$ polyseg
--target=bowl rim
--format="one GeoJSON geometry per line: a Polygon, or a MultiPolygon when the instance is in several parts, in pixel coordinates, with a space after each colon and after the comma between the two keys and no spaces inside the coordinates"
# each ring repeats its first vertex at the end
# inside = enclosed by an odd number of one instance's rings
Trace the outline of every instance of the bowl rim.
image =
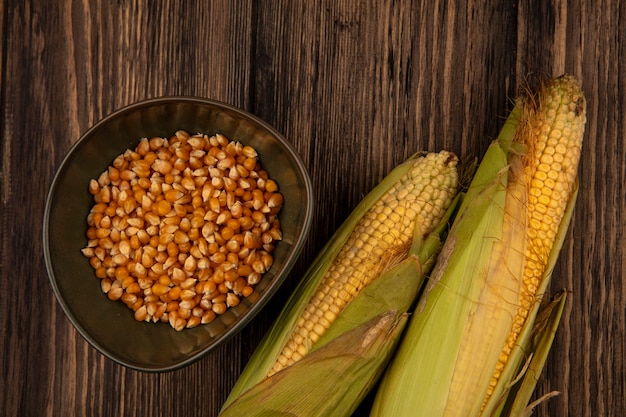
{"type": "Polygon", "coordinates": [[[42,233],[44,260],[49,281],[52,287],[56,300],[73,326],[86,341],[102,354],[116,363],[135,370],[147,372],[167,372],[182,368],[200,359],[232,338],[248,325],[265,306],[278,290],[296,263],[304,247],[311,229],[314,212],[314,202],[315,196],[310,175],[301,157],[291,142],[287,141],[286,137],[271,125],[252,113],[222,101],[190,95],[167,95],[137,101],[119,108],[106,115],[82,133],[66,152],[55,171],[47,193],[43,216],[43,228],[42,233]],[[182,359],[171,364],[161,366],[155,365],[145,366],[127,361],[117,356],[90,335],[88,330],[79,323],[67,302],[61,293],[54,270],[49,241],[50,216],[54,194],[57,189],[61,173],[71,161],[76,150],[96,131],[121,115],[153,106],[179,102],[213,106],[225,109],[236,114],[240,117],[260,126],[277,139],[296,167],[302,177],[302,187],[306,205],[300,209],[304,211],[302,224],[294,238],[291,255],[282,267],[282,272],[249,310],[213,342],[194,353],[187,355],[182,359]]]}

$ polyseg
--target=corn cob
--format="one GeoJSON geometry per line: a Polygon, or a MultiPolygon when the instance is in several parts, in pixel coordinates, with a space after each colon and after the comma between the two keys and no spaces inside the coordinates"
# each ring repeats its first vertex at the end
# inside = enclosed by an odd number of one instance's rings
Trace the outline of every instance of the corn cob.
{"type": "Polygon", "coordinates": [[[528,336],[568,227],[577,193],[576,175],[585,124],[585,99],[575,79],[569,75],[549,80],[534,97],[520,97],[498,137],[487,151],[470,186],[427,286],[394,359],[384,377],[373,406],[372,416],[498,416],[510,386],[527,352],[528,336]]]}
{"type": "MultiPolygon", "coordinates": [[[[345,361],[340,351],[347,349],[339,340],[356,340],[380,327],[382,322],[389,323],[387,330],[396,338],[406,319],[404,315],[416,296],[424,275],[433,262],[453,209],[450,208],[458,190],[457,157],[449,152],[443,151],[439,153],[417,154],[397,167],[373,190],[360,203],[333,236],[315,260],[269,332],[254,353],[223,407],[223,416],[233,415],[242,410],[247,416],[252,411],[244,406],[262,381],[273,386],[286,379],[285,388],[290,389],[298,386],[311,396],[311,380],[296,377],[305,369],[322,359],[326,363],[339,361],[334,371],[347,378],[355,376],[347,370],[342,374],[340,369],[370,368],[369,377],[376,376],[386,356],[373,354],[378,348],[390,353],[390,343],[382,343],[381,339],[365,352],[358,352],[360,343],[354,343],[352,354],[354,361],[345,361]],[[356,364],[364,358],[369,358],[370,367],[356,364]],[[386,300],[387,294],[398,294],[394,301],[386,300]],[[393,289],[377,287],[388,283],[393,289]],[[308,353],[315,348],[315,355],[308,353]],[[378,299],[380,307],[375,307],[378,299]],[[391,316],[393,320],[383,320],[391,316]]],[[[278,411],[272,401],[285,396],[276,394],[269,396],[264,394],[261,401],[274,412],[278,411]]],[[[316,415],[317,410],[304,410],[299,415],[316,415]]],[[[258,403],[254,412],[264,409],[258,403]]],[[[341,415],[335,408],[332,415],[341,415]]],[[[303,375],[310,374],[317,372],[308,370],[303,375]]],[[[356,400],[342,406],[356,404],[356,400]]]]}
{"type": "Polygon", "coordinates": [[[443,152],[437,161],[434,153],[420,160],[418,166],[383,195],[359,222],[325,275],[311,300],[300,316],[289,340],[286,344],[269,374],[271,375],[301,359],[323,334],[354,296],[384,271],[406,257],[414,233],[415,223],[427,236],[438,223],[452,200],[456,188],[452,180],[448,179],[439,193],[434,193],[433,182],[438,181],[441,170],[429,170],[443,161],[442,168],[450,154],[443,152]],[[431,167],[424,166],[431,163],[431,167]]]}

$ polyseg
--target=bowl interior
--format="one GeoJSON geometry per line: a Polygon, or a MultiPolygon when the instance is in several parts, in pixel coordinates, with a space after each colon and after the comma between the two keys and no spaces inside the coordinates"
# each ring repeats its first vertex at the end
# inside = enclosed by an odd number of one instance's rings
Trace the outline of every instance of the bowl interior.
{"type": "Polygon", "coordinates": [[[68,317],[84,338],[106,356],[128,367],[146,371],[163,371],[175,369],[194,361],[231,337],[250,321],[266,303],[292,268],[308,234],[312,215],[312,188],[306,169],[292,146],[275,130],[255,117],[238,109],[214,101],[192,98],[173,97],[146,101],[125,108],[105,118],[84,134],[67,155],[57,172],[48,195],[44,218],[44,254],[50,280],[57,298],[68,317]],[[156,136],[170,137],[178,129],[209,134],[219,133],[257,149],[262,166],[278,184],[284,196],[284,205],[279,215],[284,238],[276,246],[273,265],[256,287],[253,294],[209,324],[177,332],[167,324],[138,322],[134,320],[132,311],[121,302],[112,302],[101,292],[99,281],[81,250],[86,244],[86,218],[94,202],[87,189],[89,180],[96,177],[110,165],[115,157],[129,148],[134,149],[141,138],[156,136]]]}

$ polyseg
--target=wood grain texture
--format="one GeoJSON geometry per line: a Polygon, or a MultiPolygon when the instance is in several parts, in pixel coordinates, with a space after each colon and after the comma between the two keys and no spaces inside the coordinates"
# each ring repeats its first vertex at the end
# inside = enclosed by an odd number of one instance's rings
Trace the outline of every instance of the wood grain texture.
{"type": "Polygon", "coordinates": [[[622,416],[626,410],[626,250],[624,242],[626,195],[625,111],[626,107],[626,78],[622,66],[626,58],[626,7],[617,0],[561,1],[459,2],[408,0],[344,0],[296,1],[284,0],[190,1],[0,0],[2,23],[0,95],[1,104],[0,239],[0,407],[7,416],[83,415],[88,416],[214,416],[244,365],[309,262],[360,199],[394,166],[417,150],[449,149],[463,156],[480,156],[497,133],[517,91],[547,76],[569,72],[581,79],[588,102],[588,122],[580,174],[581,187],[574,221],[553,278],[551,290],[566,288],[570,295],[549,361],[538,385],[537,396],[558,389],[562,394],[537,408],[536,416],[622,416]],[[110,112],[139,100],[164,95],[194,95],[221,100],[253,112],[281,131],[293,143],[310,171],[316,194],[316,211],[311,236],[296,267],[275,299],[251,324],[224,346],[182,370],[161,374],[146,374],[124,368],[103,357],[76,332],[53,297],[42,257],[42,218],[47,190],[63,157],[82,132],[110,112]]]}

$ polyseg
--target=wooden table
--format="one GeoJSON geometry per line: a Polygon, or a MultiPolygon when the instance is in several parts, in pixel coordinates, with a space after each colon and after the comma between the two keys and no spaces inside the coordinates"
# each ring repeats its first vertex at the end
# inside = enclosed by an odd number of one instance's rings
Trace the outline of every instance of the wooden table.
{"type": "Polygon", "coordinates": [[[593,2],[526,1],[466,2],[383,0],[295,0],[135,1],[1,0],[2,23],[0,221],[0,339],[3,345],[0,355],[0,409],[8,416],[214,416],[250,355],[309,262],[358,201],[394,166],[417,150],[449,149],[461,156],[481,155],[498,132],[518,89],[543,77],[569,72],[581,80],[588,99],[588,121],[580,173],[581,188],[575,218],[553,277],[552,291],[565,288],[571,292],[548,365],[539,382],[536,396],[558,389],[563,394],[538,407],[536,416],[621,416],[626,410],[626,254],[625,237],[626,153],[624,149],[626,100],[626,7],[617,0],[593,2]],[[42,216],[47,192],[55,172],[66,152],[86,129],[112,111],[139,100],[164,95],[192,95],[220,100],[253,112],[281,131],[301,154],[313,180],[317,202],[312,232],[301,258],[274,302],[235,338],[197,362],[181,370],[160,374],[142,373],[119,366],[96,351],[74,329],[53,296],[42,256],[42,216]]]}

